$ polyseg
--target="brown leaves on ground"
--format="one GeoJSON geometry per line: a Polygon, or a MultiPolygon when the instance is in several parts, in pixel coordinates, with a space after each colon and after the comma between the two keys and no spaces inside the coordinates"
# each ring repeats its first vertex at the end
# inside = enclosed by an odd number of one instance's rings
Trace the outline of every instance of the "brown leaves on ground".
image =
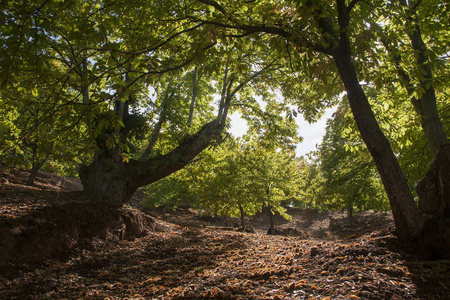
{"type": "Polygon", "coordinates": [[[448,291],[450,262],[434,262],[407,261],[400,255],[380,245],[380,241],[386,241],[393,238],[389,233],[368,235],[353,241],[333,241],[301,240],[296,238],[213,230],[208,228],[181,228],[163,233],[154,233],[142,238],[114,243],[104,243],[89,251],[80,249],[67,261],[50,260],[40,268],[12,280],[1,280],[0,298],[7,299],[304,299],[445,299],[443,292],[448,291]],[[432,283],[435,279],[440,281],[442,291],[419,292],[415,280],[432,283]]]}
{"type": "MultiPolygon", "coordinates": [[[[31,272],[25,272],[12,279],[0,278],[0,299],[447,299],[450,292],[450,261],[427,262],[403,251],[399,251],[399,245],[389,229],[342,239],[317,238],[312,234],[307,239],[296,236],[269,236],[257,230],[256,233],[245,233],[208,226],[207,221],[189,226],[166,225],[167,231],[150,233],[144,237],[115,241],[99,241],[88,249],[76,249],[68,259],[47,260],[31,272]]],[[[197,217],[190,213],[191,221],[197,217]]]]}

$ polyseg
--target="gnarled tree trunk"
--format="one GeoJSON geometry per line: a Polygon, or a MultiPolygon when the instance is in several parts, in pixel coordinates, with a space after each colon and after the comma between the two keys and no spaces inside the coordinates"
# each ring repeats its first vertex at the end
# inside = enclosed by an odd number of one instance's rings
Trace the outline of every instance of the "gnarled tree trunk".
{"type": "Polygon", "coordinates": [[[97,153],[93,161],[90,165],[81,165],[79,168],[79,174],[83,187],[83,191],[95,200],[108,201],[116,203],[126,203],[131,197],[135,190],[132,186],[132,174],[128,171],[127,163],[124,163],[119,152],[113,157],[105,154],[103,150],[101,154],[97,153]]]}
{"type": "Polygon", "coordinates": [[[169,153],[144,160],[131,160],[128,162],[124,162],[121,156],[120,150],[112,149],[102,149],[98,151],[93,161],[90,165],[81,165],[79,169],[79,173],[83,186],[83,191],[95,199],[122,204],[128,202],[133,194],[138,188],[155,182],[181,169],[194,159],[197,155],[213,143],[222,139],[221,134],[225,125],[217,120],[214,120],[204,126],[195,134],[188,137],[169,153]]]}
{"type": "Polygon", "coordinates": [[[421,212],[424,216],[424,223],[419,242],[424,246],[423,248],[428,252],[427,254],[433,258],[450,258],[450,166],[450,143],[442,146],[438,152],[435,160],[431,165],[423,180],[422,180],[415,186],[419,197],[419,207],[421,212]]]}

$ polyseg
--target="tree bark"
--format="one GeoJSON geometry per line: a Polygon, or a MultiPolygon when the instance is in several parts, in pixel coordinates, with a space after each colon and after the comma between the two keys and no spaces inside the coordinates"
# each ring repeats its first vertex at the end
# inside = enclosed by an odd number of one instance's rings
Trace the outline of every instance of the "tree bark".
{"type": "Polygon", "coordinates": [[[417,193],[419,197],[419,207],[421,212],[425,217],[423,229],[419,241],[428,256],[434,259],[450,259],[450,183],[450,143],[442,146],[435,159],[424,178],[416,186],[417,193]]]}
{"type": "Polygon", "coordinates": [[[241,204],[239,204],[239,207],[241,219],[241,229],[244,230],[245,230],[245,221],[244,223],[245,217],[245,213],[243,208],[241,204]]]}
{"type": "Polygon", "coordinates": [[[109,201],[115,203],[126,203],[135,191],[132,186],[132,178],[126,164],[122,159],[120,151],[103,150],[98,152],[89,166],[81,165],[79,168],[79,174],[83,187],[83,191],[95,200],[104,201],[109,201]],[[114,155],[109,155],[114,151],[114,155]]]}
{"type": "Polygon", "coordinates": [[[270,223],[270,227],[268,231],[268,234],[273,235],[275,234],[274,219],[273,217],[272,206],[273,205],[269,204],[267,206],[268,212],[270,223]]]}

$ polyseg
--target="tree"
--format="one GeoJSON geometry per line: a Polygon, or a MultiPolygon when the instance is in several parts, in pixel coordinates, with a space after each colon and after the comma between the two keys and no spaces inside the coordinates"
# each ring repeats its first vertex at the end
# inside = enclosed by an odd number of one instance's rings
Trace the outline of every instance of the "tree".
{"type": "MultiPolygon", "coordinates": [[[[381,11],[400,19],[408,28],[404,31],[410,34],[411,46],[418,54],[417,62],[412,68],[415,74],[425,73],[425,76],[419,77],[417,90],[424,91],[418,95],[427,112],[421,115],[422,127],[429,131],[426,135],[433,138],[427,140],[430,148],[436,153],[437,149],[442,147],[442,162],[434,165],[447,165],[445,149],[449,148],[436,107],[434,88],[435,83],[432,79],[432,69],[427,66],[442,62],[430,61],[426,55],[426,47],[419,35],[420,25],[415,18],[421,18],[422,1],[410,2],[390,2],[386,9],[386,3],[381,1],[369,5],[362,1],[352,1],[336,0],[335,2],[287,1],[272,3],[250,3],[237,7],[234,2],[225,7],[214,1],[200,1],[216,12],[210,17],[200,19],[206,24],[228,29],[231,36],[252,36],[272,35],[275,40],[283,40],[287,51],[278,53],[286,53],[291,67],[294,63],[292,53],[296,52],[299,65],[307,58],[311,63],[303,65],[303,69],[312,70],[316,73],[313,80],[318,79],[328,85],[332,72],[323,75],[323,69],[335,71],[339,76],[345,89],[354,118],[363,140],[374,160],[388,196],[393,214],[398,236],[403,240],[418,241],[425,247],[433,248],[438,255],[443,255],[443,249],[436,240],[430,245],[426,245],[421,241],[423,236],[429,234],[429,227],[424,225],[424,216],[415,203],[406,179],[388,140],[380,128],[375,117],[367,96],[362,87],[362,80],[373,79],[371,71],[377,68],[379,46],[371,28],[367,26],[370,21],[390,23],[387,18],[383,20],[381,11]],[[322,66],[322,73],[317,69],[317,65],[322,66]]],[[[446,244],[450,243],[449,226],[448,218],[440,212],[433,211],[433,219],[440,224],[440,232],[446,236],[446,244]]],[[[423,194],[432,193],[432,186],[440,186],[444,191],[449,184],[447,176],[419,185],[429,185],[431,190],[422,194],[422,198],[426,203],[430,197],[423,194]]],[[[448,198],[446,193],[431,196],[445,207],[448,198]]],[[[432,5],[435,12],[447,9],[445,5],[433,1],[432,5]]],[[[442,17],[444,25],[448,17],[442,17]]],[[[404,36],[398,35],[401,40],[405,40],[404,36]]],[[[284,94],[289,97],[290,89],[284,94]]],[[[429,19],[422,18],[423,23],[429,19]]],[[[444,167],[445,174],[449,171],[444,167]]],[[[308,81],[303,76],[301,80],[308,81]]]]}
{"type": "Polygon", "coordinates": [[[88,150],[93,148],[88,139],[85,128],[79,124],[75,124],[70,120],[73,115],[70,107],[46,116],[45,121],[41,120],[48,112],[48,101],[39,101],[47,96],[44,88],[40,86],[30,91],[8,91],[8,97],[27,104],[13,107],[6,100],[1,110],[7,118],[10,128],[1,133],[3,143],[1,155],[4,163],[10,166],[22,166],[26,168],[30,168],[30,175],[27,181],[26,185],[34,185],[34,181],[38,171],[46,164],[55,164],[59,163],[65,166],[66,171],[73,170],[75,167],[77,159],[82,159],[88,156],[88,150]]]}
{"type": "Polygon", "coordinates": [[[8,129],[2,130],[1,135],[0,152],[3,162],[10,166],[23,166],[31,169],[27,184],[32,186],[37,173],[46,163],[53,165],[57,162],[68,165],[67,169],[73,169],[78,158],[86,157],[91,145],[86,136],[86,129],[79,121],[76,108],[71,101],[70,91],[62,90],[64,78],[64,66],[59,60],[51,59],[56,53],[49,44],[49,38],[46,33],[50,26],[49,21],[42,18],[40,11],[46,8],[32,5],[29,10],[13,1],[7,3],[2,13],[5,24],[1,40],[3,44],[1,57],[2,70],[1,113],[5,118],[8,129]]]}
{"type": "Polygon", "coordinates": [[[205,159],[199,162],[195,167],[190,169],[192,176],[192,186],[195,191],[197,196],[196,202],[196,207],[205,210],[212,215],[230,217],[240,217],[241,223],[241,228],[245,230],[245,216],[250,216],[255,214],[259,209],[253,198],[249,193],[247,186],[248,185],[247,170],[242,163],[242,145],[240,141],[231,138],[205,159]]]}
{"type": "Polygon", "coordinates": [[[97,199],[120,203],[126,202],[137,188],[156,181],[184,167],[204,149],[222,140],[228,114],[239,95],[245,95],[246,101],[251,101],[251,93],[245,90],[257,77],[278,68],[274,60],[267,62],[246,54],[240,55],[233,49],[243,47],[251,51],[253,44],[244,42],[228,45],[224,42],[220,44],[203,37],[210,35],[209,29],[203,29],[191,20],[184,18],[185,6],[176,2],[166,2],[160,6],[151,1],[146,2],[130,1],[126,3],[100,0],[88,3],[84,1],[35,3],[26,7],[15,1],[8,2],[1,14],[5,22],[2,42],[5,46],[2,50],[2,101],[25,107],[31,102],[19,102],[10,92],[32,94],[38,86],[47,91],[45,109],[38,117],[31,131],[43,130],[43,124],[56,114],[72,112],[61,130],[82,127],[91,138],[89,145],[96,147],[92,160],[80,165],[79,172],[85,192],[97,199]],[[217,114],[213,115],[213,92],[221,96],[216,108],[217,114]]]}
{"type": "Polygon", "coordinates": [[[299,175],[298,182],[299,180],[298,193],[298,200],[294,202],[294,206],[298,207],[315,208],[319,207],[321,202],[323,202],[321,198],[323,194],[324,181],[323,174],[320,169],[320,163],[318,160],[317,156],[313,156],[314,151],[313,153],[308,153],[307,158],[303,157],[301,159],[299,169],[299,175]]]}
{"type": "Polygon", "coordinates": [[[284,153],[273,147],[267,148],[257,143],[249,143],[244,151],[243,164],[248,172],[247,179],[248,183],[247,188],[253,199],[261,204],[261,206],[267,208],[270,223],[269,234],[275,234],[273,215],[276,212],[287,219],[291,218],[286,213],[286,209],[282,204],[288,199],[296,198],[296,193],[298,181],[298,165],[293,153],[284,153]]]}

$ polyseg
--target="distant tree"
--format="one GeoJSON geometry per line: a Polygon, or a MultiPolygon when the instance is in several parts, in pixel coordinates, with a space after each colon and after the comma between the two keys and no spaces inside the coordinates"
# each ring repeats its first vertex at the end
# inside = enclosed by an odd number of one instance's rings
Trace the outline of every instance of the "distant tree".
{"type": "Polygon", "coordinates": [[[273,213],[277,212],[289,220],[283,203],[295,201],[297,193],[298,175],[298,161],[293,154],[289,155],[276,150],[273,146],[269,149],[256,143],[252,143],[237,139],[231,138],[217,148],[206,151],[200,155],[198,161],[161,181],[149,186],[147,191],[152,199],[164,204],[168,198],[181,200],[188,198],[195,207],[210,215],[218,216],[239,217],[241,221],[241,228],[245,230],[245,217],[254,215],[265,207],[268,211],[270,223],[270,233],[274,233],[273,213]]]}
{"type": "Polygon", "coordinates": [[[299,165],[299,172],[298,199],[294,202],[294,206],[300,207],[313,208],[318,208],[323,201],[321,199],[323,193],[322,190],[324,187],[324,180],[323,175],[320,169],[320,161],[313,155],[314,151],[306,156],[308,157],[301,157],[299,165]]]}
{"type": "Polygon", "coordinates": [[[196,180],[193,185],[195,188],[198,198],[196,203],[197,207],[205,210],[212,214],[219,216],[236,217],[240,217],[241,221],[241,228],[245,229],[244,217],[247,215],[252,215],[258,210],[257,206],[249,197],[246,185],[248,184],[247,171],[244,166],[240,163],[242,153],[240,142],[233,139],[231,139],[220,147],[213,157],[213,161],[200,161],[197,169],[193,173],[196,180]]]}
{"type": "Polygon", "coordinates": [[[279,150],[274,147],[268,148],[256,143],[250,143],[245,146],[243,164],[248,172],[247,178],[248,184],[247,189],[254,200],[267,209],[270,223],[269,234],[275,234],[273,215],[276,211],[287,220],[292,218],[286,214],[286,209],[282,204],[288,200],[296,199],[298,179],[298,162],[293,153],[289,154],[279,150]]]}

